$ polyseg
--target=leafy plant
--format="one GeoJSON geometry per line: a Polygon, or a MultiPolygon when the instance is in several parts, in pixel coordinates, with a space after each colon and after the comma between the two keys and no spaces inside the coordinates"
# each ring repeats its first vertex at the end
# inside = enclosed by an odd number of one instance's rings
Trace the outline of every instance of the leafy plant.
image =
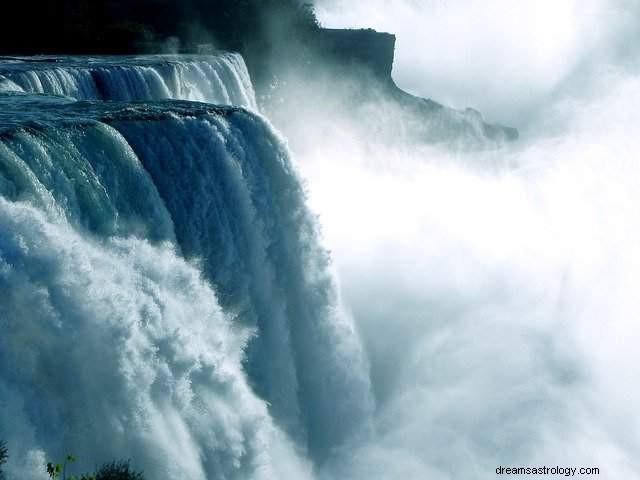
{"type": "Polygon", "coordinates": [[[51,462],[47,463],[46,468],[47,473],[51,480],[95,480],[95,476],[91,475],[83,475],[79,478],[73,475],[67,477],[66,473],[67,465],[76,461],[75,455],[68,454],[62,463],[55,463],[51,462]]]}
{"type": "Polygon", "coordinates": [[[96,473],[95,480],[144,480],[143,473],[131,470],[130,461],[123,461],[115,462],[116,461],[103,465],[96,473]]]}
{"type": "Polygon", "coordinates": [[[46,470],[51,480],[144,480],[144,476],[141,472],[137,472],[131,469],[130,461],[114,461],[104,465],[93,475],[85,474],[79,477],[72,475],[67,477],[66,473],[68,464],[74,463],[76,459],[72,454],[67,455],[62,463],[49,462],[46,466],[46,470]]]}

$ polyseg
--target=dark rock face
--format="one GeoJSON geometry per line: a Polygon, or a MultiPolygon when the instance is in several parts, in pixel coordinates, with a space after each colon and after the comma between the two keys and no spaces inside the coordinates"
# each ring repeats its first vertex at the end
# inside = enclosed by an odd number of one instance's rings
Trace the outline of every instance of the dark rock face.
{"type": "Polygon", "coordinates": [[[340,29],[328,29],[322,28],[319,33],[318,40],[320,52],[332,60],[341,64],[367,68],[377,79],[390,82],[394,58],[396,37],[392,34],[379,32],[371,29],[356,30],[340,29]]]}

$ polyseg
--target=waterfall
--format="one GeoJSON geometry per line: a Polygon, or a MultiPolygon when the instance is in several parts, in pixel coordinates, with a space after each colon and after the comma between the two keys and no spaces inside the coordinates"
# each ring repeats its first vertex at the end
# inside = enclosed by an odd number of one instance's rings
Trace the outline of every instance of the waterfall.
{"type": "Polygon", "coordinates": [[[1,75],[0,76],[0,93],[9,92],[23,92],[23,89],[14,82],[7,78],[1,75]]]}
{"type": "Polygon", "coordinates": [[[154,66],[117,65],[103,66],[41,68],[2,74],[25,91],[0,94],[0,335],[0,428],[12,451],[8,472],[14,476],[37,477],[44,461],[74,452],[86,470],[114,458],[132,458],[152,478],[304,478],[309,474],[300,453],[320,464],[342,445],[368,431],[372,405],[366,361],[350,317],[341,308],[327,253],[320,245],[318,227],[306,204],[306,196],[283,141],[264,118],[243,108],[177,101],[166,102],[74,101],[70,98],[105,98],[109,88],[133,98],[227,94],[226,100],[244,106],[255,104],[251,86],[236,73],[245,68],[238,56],[226,55],[238,69],[219,76],[224,89],[215,90],[209,80],[217,71],[214,62],[174,62],[154,66]],[[130,89],[116,90],[119,81],[130,89]]]}
{"type": "Polygon", "coordinates": [[[46,61],[0,63],[0,72],[10,84],[5,88],[0,76],[0,92],[13,85],[25,92],[64,96],[80,100],[139,101],[166,99],[180,99],[210,103],[236,105],[256,110],[255,96],[244,61],[239,54],[223,53],[218,55],[196,56],[168,56],[81,58],[51,58],[46,61]]]}
{"type": "Polygon", "coordinates": [[[9,478],[41,478],[45,462],[65,456],[71,449],[80,460],[79,468],[88,469],[111,458],[133,458],[153,478],[245,478],[258,464],[270,462],[267,446],[275,435],[264,404],[251,392],[241,371],[242,346],[246,335],[234,328],[217,303],[215,293],[203,280],[198,270],[184,262],[169,244],[155,246],[140,238],[97,238],[72,228],[68,222],[47,215],[27,202],[10,202],[3,198],[0,202],[0,223],[3,232],[0,249],[0,328],[3,333],[0,343],[0,397],[2,401],[0,424],[13,451],[9,478]]]}

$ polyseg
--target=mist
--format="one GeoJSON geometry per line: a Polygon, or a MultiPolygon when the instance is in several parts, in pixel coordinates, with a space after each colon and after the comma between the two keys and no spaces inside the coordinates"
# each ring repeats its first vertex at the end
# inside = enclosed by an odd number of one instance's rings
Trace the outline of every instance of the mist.
{"type": "MultiPolygon", "coordinates": [[[[349,447],[329,468],[328,478],[375,478],[492,479],[497,467],[597,467],[606,478],[634,478],[640,470],[639,356],[635,284],[640,277],[639,218],[640,167],[636,161],[640,143],[640,79],[633,45],[637,6],[629,2],[521,2],[516,9],[512,2],[326,2],[316,3],[324,26],[368,26],[398,34],[394,78],[400,87],[457,107],[476,106],[489,118],[523,127],[521,141],[495,149],[467,151],[432,145],[395,145],[362,137],[359,122],[350,120],[348,107],[317,137],[289,126],[299,167],[307,180],[312,208],[317,212],[340,279],[344,302],[355,318],[369,358],[376,406],[373,438],[349,447]]],[[[370,109],[369,116],[394,115],[387,110],[370,109]]]]}
{"type": "Polygon", "coordinates": [[[638,39],[640,12],[637,2],[625,0],[525,0],[521,2],[468,0],[441,1],[437,0],[377,0],[366,2],[335,0],[316,0],[318,18],[325,26],[351,28],[372,28],[397,34],[397,46],[394,77],[399,86],[413,93],[457,108],[470,107],[478,109],[490,120],[523,127],[535,116],[542,114],[549,105],[548,100],[559,92],[566,93],[576,81],[587,81],[604,61],[627,61],[630,48],[638,39]]]}

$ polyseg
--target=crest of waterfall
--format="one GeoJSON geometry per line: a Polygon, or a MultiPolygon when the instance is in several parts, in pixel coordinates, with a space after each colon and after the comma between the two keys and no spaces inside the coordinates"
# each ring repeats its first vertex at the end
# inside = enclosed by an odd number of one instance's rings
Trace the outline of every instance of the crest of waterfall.
{"type": "Polygon", "coordinates": [[[23,89],[14,82],[7,78],[1,75],[0,76],[0,93],[9,92],[23,92],[23,89]]]}
{"type": "Polygon", "coordinates": [[[77,100],[144,101],[167,99],[181,99],[215,104],[236,105],[256,110],[255,94],[243,59],[239,54],[223,53],[217,55],[185,56],[106,57],[102,58],[64,57],[47,57],[34,62],[27,59],[23,61],[0,62],[0,73],[4,78],[0,77],[0,90],[20,90],[25,92],[72,97],[77,100]]]}

